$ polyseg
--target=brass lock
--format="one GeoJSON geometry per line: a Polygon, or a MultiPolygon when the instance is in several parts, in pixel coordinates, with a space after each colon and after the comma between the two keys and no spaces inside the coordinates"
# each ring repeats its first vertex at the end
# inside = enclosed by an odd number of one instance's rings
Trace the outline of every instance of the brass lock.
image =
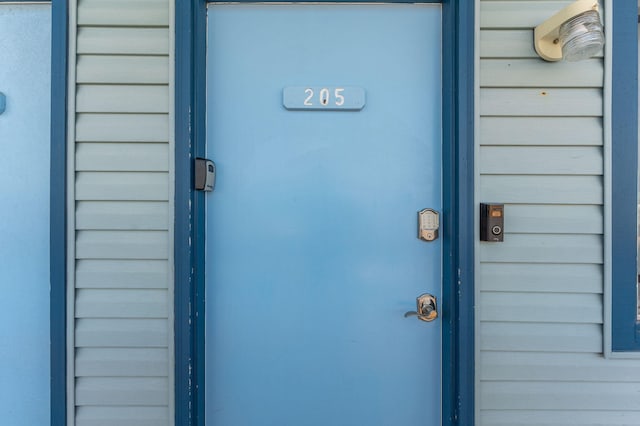
{"type": "Polygon", "coordinates": [[[418,236],[421,240],[429,242],[433,241],[437,239],[439,235],[439,213],[432,209],[429,208],[421,210],[418,214],[418,236]]]}
{"type": "Polygon", "coordinates": [[[405,313],[403,317],[417,316],[421,320],[426,322],[430,322],[434,320],[438,317],[437,306],[437,301],[436,297],[430,294],[426,293],[417,297],[416,302],[417,307],[415,311],[410,311],[405,313]]]}

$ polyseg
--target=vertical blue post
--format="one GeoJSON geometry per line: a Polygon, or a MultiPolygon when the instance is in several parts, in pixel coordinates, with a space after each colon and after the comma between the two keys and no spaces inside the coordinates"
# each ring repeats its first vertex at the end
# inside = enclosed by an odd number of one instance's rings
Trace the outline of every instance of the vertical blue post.
{"type": "Polygon", "coordinates": [[[51,290],[50,294],[51,384],[51,405],[50,422],[51,426],[66,426],[67,385],[66,376],[67,341],[66,336],[66,254],[67,250],[66,239],[66,174],[67,92],[68,5],[66,0],[52,0],[51,87],[51,157],[50,180],[50,274],[51,290]]]}

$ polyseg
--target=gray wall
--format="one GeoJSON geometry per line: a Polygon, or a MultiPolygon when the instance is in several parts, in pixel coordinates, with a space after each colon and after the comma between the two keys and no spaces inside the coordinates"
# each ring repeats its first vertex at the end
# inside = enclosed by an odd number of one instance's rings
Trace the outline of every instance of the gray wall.
{"type": "Polygon", "coordinates": [[[69,290],[71,354],[76,354],[70,365],[70,413],[76,413],[76,425],[137,426],[173,424],[173,383],[172,184],[173,152],[171,119],[172,59],[170,39],[172,23],[170,0],[80,0],[72,3],[70,63],[77,65],[71,71],[70,112],[70,135],[71,193],[74,197],[69,206],[76,215],[70,219],[70,258],[76,260],[70,265],[69,290]]]}
{"type": "Polygon", "coordinates": [[[640,425],[640,361],[607,359],[603,355],[604,327],[604,165],[603,100],[604,62],[599,58],[577,63],[545,63],[534,54],[532,29],[572,1],[482,1],[480,5],[479,76],[480,92],[479,109],[478,201],[505,202],[505,243],[480,243],[478,247],[477,304],[478,355],[477,362],[478,424],[489,426],[578,425],[640,425]]]}

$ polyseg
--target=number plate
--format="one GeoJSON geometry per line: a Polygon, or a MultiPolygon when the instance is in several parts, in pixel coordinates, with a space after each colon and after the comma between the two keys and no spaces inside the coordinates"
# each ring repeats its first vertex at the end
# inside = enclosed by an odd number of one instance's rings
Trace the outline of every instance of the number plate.
{"type": "Polygon", "coordinates": [[[365,92],[363,88],[357,87],[344,87],[299,86],[295,87],[285,87],[283,91],[283,104],[286,109],[291,110],[361,110],[365,104],[365,92]]]}

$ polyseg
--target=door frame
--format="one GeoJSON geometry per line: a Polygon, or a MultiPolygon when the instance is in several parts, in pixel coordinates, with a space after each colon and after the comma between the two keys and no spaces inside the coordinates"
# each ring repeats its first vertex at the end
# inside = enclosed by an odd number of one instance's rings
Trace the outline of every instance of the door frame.
{"type": "Polygon", "coordinates": [[[68,181],[67,170],[67,107],[68,73],[68,18],[69,6],[67,0],[51,0],[51,109],[50,142],[51,146],[50,161],[50,331],[50,369],[51,373],[50,410],[50,425],[55,426],[63,426],[67,424],[67,286],[67,185],[68,181]]]}
{"type": "MultiPolygon", "coordinates": [[[[442,3],[443,32],[442,37],[443,66],[442,121],[443,237],[442,352],[442,411],[443,425],[474,425],[474,351],[474,196],[475,0],[424,0],[423,3],[442,3]]],[[[205,416],[204,395],[205,347],[204,334],[205,286],[204,265],[205,193],[193,189],[193,158],[205,156],[206,130],[206,0],[176,0],[175,15],[176,24],[175,55],[175,144],[175,248],[175,425],[180,426],[204,426],[205,416]]],[[[405,3],[405,0],[390,0],[385,3],[405,3]]],[[[351,4],[370,0],[350,0],[351,4]]]]}

